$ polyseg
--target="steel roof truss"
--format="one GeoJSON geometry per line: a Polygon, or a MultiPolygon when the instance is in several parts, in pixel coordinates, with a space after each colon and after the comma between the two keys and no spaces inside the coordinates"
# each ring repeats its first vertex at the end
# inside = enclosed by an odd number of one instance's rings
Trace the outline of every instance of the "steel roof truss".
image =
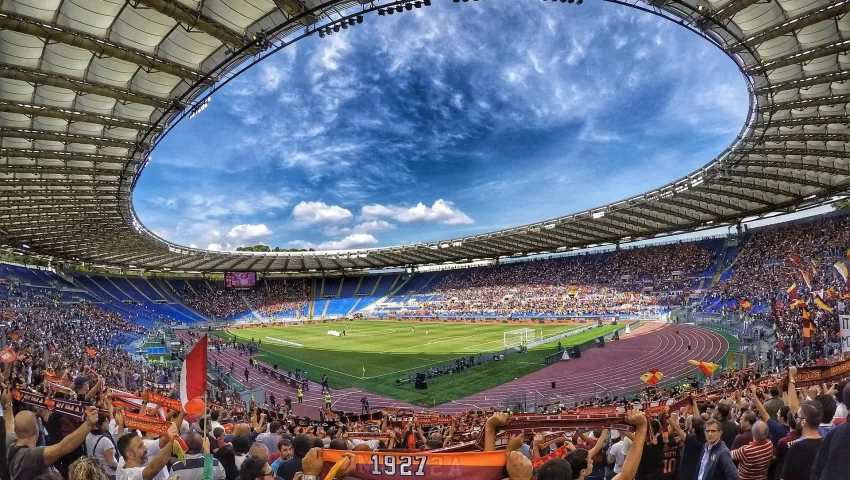
{"type": "Polygon", "coordinates": [[[127,103],[138,103],[160,109],[168,108],[172,103],[166,99],[107,84],[100,83],[60,74],[55,72],[46,72],[21,66],[0,63],[0,78],[11,79],[25,82],[34,85],[43,85],[61,88],[83,94],[92,94],[114,99],[127,103]]]}
{"type": "Polygon", "coordinates": [[[0,29],[6,29],[20,33],[37,37],[50,42],[55,42],[87,50],[97,55],[111,57],[131,63],[148,70],[154,70],[186,80],[193,82],[201,78],[203,73],[175,62],[157,57],[141,51],[105,40],[101,38],[54,24],[44,23],[36,19],[0,11],[0,29]]]}

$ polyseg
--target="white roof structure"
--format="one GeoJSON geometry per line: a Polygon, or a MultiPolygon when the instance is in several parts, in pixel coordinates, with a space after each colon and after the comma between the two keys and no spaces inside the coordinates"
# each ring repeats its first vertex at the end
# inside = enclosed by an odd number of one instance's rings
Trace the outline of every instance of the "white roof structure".
{"type": "Polygon", "coordinates": [[[431,1],[297,0],[0,0],[0,235],[5,246],[62,262],[176,271],[246,270],[280,272],[330,271],[409,266],[558,251],[704,229],[826,202],[845,191],[850,179],[850,111],[850,0],[691,0],[609,1],[671,19],[718,46],[739,66],[749,86],[751,100],[748,118],[734,144],[691,175],[639,196],[532,225],[434,243],[341,252],[272,253],[214,252],[179,246],[156,237],[143,226],[132,209],[132,190],[154,146],[172,126],[201,107],[206,98],[244,69],[294,41],[387,8],[416,9],[431,1]]]}

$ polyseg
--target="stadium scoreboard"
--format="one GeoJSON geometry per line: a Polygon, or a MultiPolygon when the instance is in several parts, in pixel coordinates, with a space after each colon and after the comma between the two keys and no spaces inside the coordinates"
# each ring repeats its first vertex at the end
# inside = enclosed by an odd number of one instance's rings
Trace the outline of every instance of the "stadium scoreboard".
{"type": "Polygon", "coordinates": [[[225,280],[225,288],[252,288],[256,283],[256,272],[225,272],[224,278],[225,280]]]}

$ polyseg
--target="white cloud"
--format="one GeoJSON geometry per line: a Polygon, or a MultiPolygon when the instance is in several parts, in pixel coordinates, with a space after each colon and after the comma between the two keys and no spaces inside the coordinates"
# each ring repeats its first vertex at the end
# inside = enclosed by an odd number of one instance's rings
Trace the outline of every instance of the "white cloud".
{"type": "Polygon", "coordinates": [[[221,251],[223,250],[223,246],[221,244],[215,243],[211,243],[207,245],[207,250],[216,251],[221,251]]]}
{"type": "Polygon", "coordinates": [[[264,224],[242,224],[234,227],[228,232],[227,236],[232,239],[239,241],[249,240],[268,236],[272,234],[271,230],[264,224]]]}
{"type": "Polygon", "coordinates": [[[323,233],[329,236],[334,236],[347,235],[353,233],[370,233],[386,231],[395,229],[396,226],[384,220],[371,220],[359,224],[353,227],[329,226],[323,229],[323,233]]]}
{"type": "Polygon", "coordinates": [[[390,223],[383,220],[372,220],[356,225],[353,229],[354,232],[360,232],[364,233],[385,231],[394,229],[397,227],[390,223]]]}
{"type": "Polygon", "coordinates": [[[303,224],[338,223],[352,218],[352,213],[348,210],[342,207],[335,205],[328,205],[323,202],[309,202],[301,201],[293,210],[293,217],[299,222],[303,224]]]}
{"type": "Polygon", "coordinates": [[[450,225],[471,224],[475,221],[461,210],[454,208],[454,203],[439,198],[430,208],[420,202],[415,207],[388,206],[377,204],[364,206],[361,211],[362,215],[367,218],[389,217],[403,223],[440,223],[450,225]]]}
{"type": "Polygon", "coordinates": [[[355,233],[336,241],[330,241],[322,243],[317,246],[317,250],[343,250],[364,247],[377,244],[378,240],[373,235],[365,233],[355,233]]]}
{"type": "Polygon", "coordinates": [[[277,89],[283,80],[285,73],[283,69],[271,63],[264,63],[260,65],[260,75],[259,82],[263,89],[267,91],[272,91],[277,89]]]}
{"type": "Polygon", "coordinates": [[[346,235],[352,233],[352,228],[348,227],[330,226],[322,230],[325,235],[332,236],[346,235]]]}

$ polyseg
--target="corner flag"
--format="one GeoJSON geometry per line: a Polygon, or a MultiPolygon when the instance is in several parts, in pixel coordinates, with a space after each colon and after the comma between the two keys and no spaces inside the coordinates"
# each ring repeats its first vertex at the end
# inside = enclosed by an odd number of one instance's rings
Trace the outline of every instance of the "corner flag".
{"type": "Polygon", "coordinates": [[[366,372],[365,367],[366,366],[362,367],[362,374],[363,378],[365,378],[365,374],[366,372]]]}
{"type": "Polygon", "coordinates": [[[205,334],[193,348],[184,360],[181,373],[180,388],[180,399],[184,409],[187,413],[204,414],[204,402],[192,402],[192,405],[186,406],[193,400],[205,396],[207,385],[207,350],[208,338],[205,334]]]}

